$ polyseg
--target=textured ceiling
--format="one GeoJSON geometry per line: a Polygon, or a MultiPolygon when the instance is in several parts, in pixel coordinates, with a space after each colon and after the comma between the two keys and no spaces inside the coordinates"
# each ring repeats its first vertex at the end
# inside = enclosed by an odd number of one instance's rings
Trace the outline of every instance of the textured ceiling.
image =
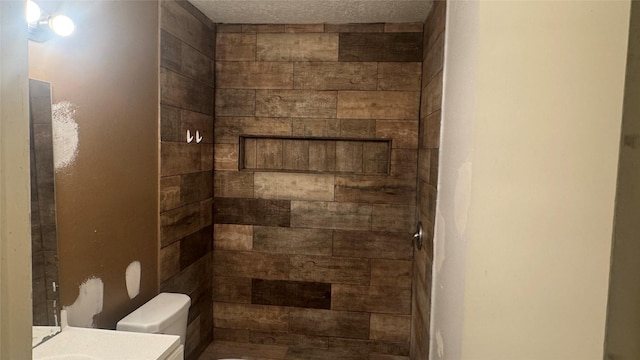
{"type": "Polygon", "coordinates": [[[339,24],[354,23],[394,23],[423,22],[431,8],[433,0],[397,0],[393,1],[385,0],[188,0],[193,4],[213,21],[217,23],[230,23],[263,24],[271,23],[284,24],[329,23],[339,24]]]}

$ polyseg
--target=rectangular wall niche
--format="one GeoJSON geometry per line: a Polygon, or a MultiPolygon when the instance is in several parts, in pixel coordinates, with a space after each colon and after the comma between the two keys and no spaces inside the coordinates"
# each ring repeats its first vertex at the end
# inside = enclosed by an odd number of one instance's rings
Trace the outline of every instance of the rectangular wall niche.
{"type": "Polygon", "coordinates": [[[253,171],[265,171],[362,174],[371,175],[388,175],[390,170],[391,139],[356,139],[334,138],[284,137],[241,135],[239,141],[240,146],[239,169],[253,171]]]}

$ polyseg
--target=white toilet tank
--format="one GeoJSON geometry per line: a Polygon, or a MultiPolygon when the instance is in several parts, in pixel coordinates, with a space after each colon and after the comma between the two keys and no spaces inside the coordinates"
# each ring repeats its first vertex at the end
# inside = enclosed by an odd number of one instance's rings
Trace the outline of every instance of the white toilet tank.
{"type": "Polygon", "coordinates": [[[188,315],[188,311],[191,301],[189,296],[184,294],[170,293],[161,293],[125,317],[117,323],[116,330],[146,333],[153,333],[175,335],[180,336],[181,345],[185,343],[188,315]]]}

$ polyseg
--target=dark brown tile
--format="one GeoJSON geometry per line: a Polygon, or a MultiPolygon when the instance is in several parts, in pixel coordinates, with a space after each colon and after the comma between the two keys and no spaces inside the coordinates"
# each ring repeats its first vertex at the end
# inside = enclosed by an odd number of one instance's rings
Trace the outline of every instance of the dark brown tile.
{"type": "Polygon", "coordinates": [[[211,252],[213,240],[212,226],[208,226],[195,233],[191,234],[180,240],[180,267],[182,270],[193,264],[197,260],[211,252]]]}
{"type": "Polygon", "coordinates": [[[405,232],[401,233],[383,232],[338,231],[334,231],[333,248],[333,252],[334,256],[341,256],[371,258],[379,258],[403,260],[411,260],[413,255],[413,249],[411,243],[411,232],[405,232]]]}
{"type": "Polygon", "coordinates": [[[292,280],[322,282],[326,282],[334,284],[369,284],[370,278],[370,264],[368,259],[329,257],[320,256],[300,255],[290,255],[291,267],[289,277],[292,280]]]}
{"type": "Polygon", "coordinates": [[[411,289],[392,287],[361,286],[337,284],[332,284],[332,301],[331,310],[372,312],[409,315],[411,310],[411,289]]]}
{"type": "Polygon", "coordinates": [[[214,218],[216,223],[255,225],[272,226],[281,226],[288,227],[290,223],[290,218],[291,206],[289,201],[283,200],[251,199],[221,198],[214,199],[214,218]]]}
{"type": "Polygon", "coordinates": [[[323,309],[329,309],[331,305],[331,284],[327,283],[277,280],[272,280],[252,279],[251,294],[251,303],[256,304],[323,309]]]}
{"type": "Polygon", "coordinates": [[[290,332],[297,333],[315,335],[366,339],[369,335],[369,314],[358,312],[351,312],[311,309],[302,309],[294,308],[290,310],[290,332]]]}
{"type": "Polygon", "coordinates": [[[213,276],[213,301],[219,302],[238,303],[251,303],[251,278],[245,278],[221,276],[213,276]]]}
{"type": "Polygon", "coordinates": [[[216,116],[253,116],[255,113],[255,90],[222,89],[217,89],[215,93],[215,102],[216,116]]]}

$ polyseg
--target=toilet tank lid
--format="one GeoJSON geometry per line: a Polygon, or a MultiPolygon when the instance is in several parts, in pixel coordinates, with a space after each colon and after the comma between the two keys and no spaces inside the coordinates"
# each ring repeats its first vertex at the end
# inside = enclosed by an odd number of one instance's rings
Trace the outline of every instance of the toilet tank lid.
{"type": "Polygon", "coordinates": [[[189,308],[191,301],[189,296],[184,294],[170,293],[161,293],[156,296],[121,320],[117,324],[117,330],[157,333],[177,320],[177,318],[189,308]]]}

